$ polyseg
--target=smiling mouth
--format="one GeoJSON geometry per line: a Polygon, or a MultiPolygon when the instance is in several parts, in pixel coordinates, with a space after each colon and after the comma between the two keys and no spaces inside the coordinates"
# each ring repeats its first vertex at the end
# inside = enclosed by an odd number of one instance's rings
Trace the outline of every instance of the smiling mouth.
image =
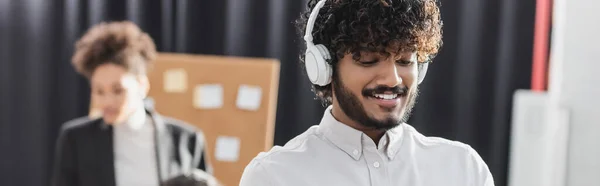
{"type": "Polygon", "coordinates": [[[398,94],[374,94],[371,96],[377,99],[392,100],[397,98],[401,96],[398,94]]]}
{"type": "Polygon", "coordinates": [[[372,94],[366,98],[372,101],[381,108],[385,111],[390,111],[400,105],[401,99],[404,96],[401,94],[393,94],[389,93],[385,94],[372,94]]]}
{"type": "Polygon", "coordinates": [[[364,89],[361,94],[370,102],[374,103],[386,111],[392,110],[398,106],[401,102],[402,98],[406,97],[408,92],[408,88],[399,86],[391,87],[381,85],[374,88],[368,89],[364,89]]]}

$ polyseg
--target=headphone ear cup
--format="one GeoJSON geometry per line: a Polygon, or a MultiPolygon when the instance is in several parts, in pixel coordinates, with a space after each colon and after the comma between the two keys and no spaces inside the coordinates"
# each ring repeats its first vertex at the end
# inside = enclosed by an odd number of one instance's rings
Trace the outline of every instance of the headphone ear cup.
{"type": "Polygon", "coordinates": [[[421,84],[424,80],[427,73],[428,69],[429,62],[426,62],[421,65],[419,65],[418,80],[418,84],[421,84]]]}
{"type": "Polygon", "coordinates": [[[319,60],[319,65],[323,65],[318,69],[322,70],[319,73],[320,80],[318,85],[323,86],[327,85],[331,82],[332,78],[332,70],[331,65],[327,61],[331,59],[331,56],[328,50],[324,45],[320,44],[319,43],[316,47],[321,55],[321,57],[319,60]]]}
{"type": "Polygon", "coordinates": [[[320,44],[316,45],[316,48],[318,48],[322,56],[325,60],[330,60],[331,58],[331,56],[328,50],[324,45],[320,44]]]}
{"type": "Polygon", "coordinates": [[[317,85],[324,86],[330,83],[331,79],[331,70],[330,66],[326,61],[325,57],[329,57],[329,53],[322,53],[324,46],[320,45],[316,45],[309,44],[306,51],[305,58],[305,65],[308,77],[312,83],[317,85]]]}
{"type": "Polygon", "coordinates": [[[317,59],[319,55],[317,50],[315,54],[315,46],[313,45],[307,45],[307,47],[305,55],[305,59],[304,64],[305,62],[305,68],[310,81],[315,84],[318,80],[318,75],[319,77],[318,70],[317,59]]]}

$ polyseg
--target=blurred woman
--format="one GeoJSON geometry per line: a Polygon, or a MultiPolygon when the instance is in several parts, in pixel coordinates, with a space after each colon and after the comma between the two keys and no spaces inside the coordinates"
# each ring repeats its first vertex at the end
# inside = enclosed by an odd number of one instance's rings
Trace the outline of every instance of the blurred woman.
{"type": "Polygon", "coordinates": [[[62,127],[56,148],[56,156],[52,181],[54,186],[88,186],[92,185],[105,186],[132,186],[137,185],[156,186],[173,177],[198,169],[211,173],[212,172],[205,154],[205,140],[202,132],[194,127],[179,121],[162,116],[151,108],[143,104],[150,87],[147,74],[157,53],[153,40],[132,22],[112,22],[98,24],[90,29],[76,44],[76,50],[72,58],[72,64],[78,72],[90,81],[93,102],[102,110],[102,117],[97,119],[79,118],[68,122],[62,127]]]}

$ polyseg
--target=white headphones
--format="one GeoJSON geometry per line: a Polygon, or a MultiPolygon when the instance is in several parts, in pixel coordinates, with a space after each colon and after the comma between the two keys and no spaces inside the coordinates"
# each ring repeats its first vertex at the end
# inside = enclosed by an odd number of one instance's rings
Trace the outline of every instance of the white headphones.
{"type": "MultiPolygon", "coordinates": [[[[307,23],[304,39],[306,41],[305,66],[307,73],[309,78],[312,83],[320,86],[324,86],[328,85],[331,81],[332,73],[332,67],[326,61],[332,59],[328,50],[324,45],[320,44],[314,44],[313,41],[312,32],[316,18],[318,15],[319,11],[325,4],[326,0],[320,0],[315,6],[311,13],[307,23]]],[[[429,62],[425,62],[425,63],[419,66],[418,83],[420,84],[424,79],[428,69],[429,62]]]]}

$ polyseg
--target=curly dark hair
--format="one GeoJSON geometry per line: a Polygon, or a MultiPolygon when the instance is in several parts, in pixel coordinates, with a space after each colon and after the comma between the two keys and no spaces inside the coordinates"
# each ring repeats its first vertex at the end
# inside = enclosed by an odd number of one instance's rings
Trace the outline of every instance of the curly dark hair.
{"type": "MultiPolygon", "coordinates": [[[[328,0],[320,10],[315,22],[312,35],[314,43],[326,45],[332,58],[328,63],[333,66],[333,81],[336,81],[337,62],[346,54],[352,54],[355,60],[360,59],[360,51],[377,52],[385,56],[389,56],[389,51],[416,51],[419,64],[431,61],[437,54],[442,45],[442,22],[439,7],[439,3],[435,0],[328,0]]],[[[296,22],[297,29],[301,36],[304,36],[305,28],[311,12],[319,0],[308,0],[308,10],[302,14],[296,22]]],[[[331,84],[324,86],[313,85],[313,92],[326,104],[331,104],[331,84]]],[[[304,56],[301,54],[301,63],[304,68],[304,56]]]]}
{"type": "Polygon", "coordinates": [[[140,28],[135,24],[129,21],[120,21],[118,22],[107,22],[100,23],[90,28],[75,45],[75,52],[71,60],[73,65],[78,72],[88,78],[90,77],[98,66],[109,63],[115,64],[123,67],[134,74],[146,74],[157,54],[156,47],[151,37],[146,33],[142,32],[140,28]]]}

